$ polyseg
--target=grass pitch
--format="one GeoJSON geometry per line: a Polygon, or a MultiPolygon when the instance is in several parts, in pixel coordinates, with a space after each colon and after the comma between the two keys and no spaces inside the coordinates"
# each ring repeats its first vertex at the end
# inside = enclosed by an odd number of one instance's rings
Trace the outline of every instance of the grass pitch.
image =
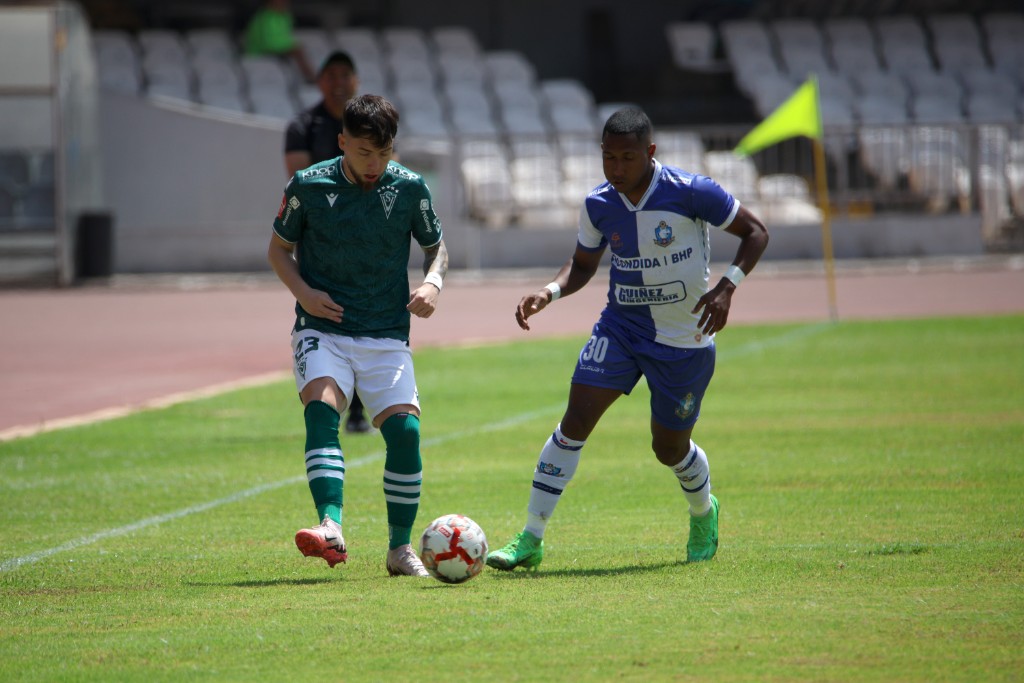
{"type": "MultiPolygon", "coordinates": [[[[303,424],[292,384],[283,383],[0,444],[0,681],[386,681],[408,679],[715,681],[1014,681],[1024,668],[1024,316],[891,322],[730,328],[719,336],[719,363],[694,437],[709,454],[715,493],[722,502],[720,551],[712,562],[685,565],[686,506],[675,479],[650,453],[646,386],[614,405],[589,441],[579,469],[547,531],[545,560],[537,573],[490,571],[462,586],[387,577],[385,508],[381,488],[384,443],[379,436],[342,437],[347,461],[345,528],[351,560],[339,570],[300,555],[291,541],[296,529],[316,522],[302,467],[303,424]]],[[[423,414],[424,489],[418,525],[450,511],[467,514],[481,524],[495,548],[521,528],[536,454],[561,416],[580,339],[416,352],[423,414]]]]}

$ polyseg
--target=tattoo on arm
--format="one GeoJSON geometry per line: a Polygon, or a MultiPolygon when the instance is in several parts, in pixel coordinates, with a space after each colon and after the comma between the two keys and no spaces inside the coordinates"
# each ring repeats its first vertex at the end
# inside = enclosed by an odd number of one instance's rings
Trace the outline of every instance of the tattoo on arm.
{"type": "Polygon", "coordinates": [[[424,276],[430,272],[435,272],[443,278],[444,278],[448,271],[448,254],[445,246],[443,242],[425,250],[425,257],[423,267],[424,276]]]}

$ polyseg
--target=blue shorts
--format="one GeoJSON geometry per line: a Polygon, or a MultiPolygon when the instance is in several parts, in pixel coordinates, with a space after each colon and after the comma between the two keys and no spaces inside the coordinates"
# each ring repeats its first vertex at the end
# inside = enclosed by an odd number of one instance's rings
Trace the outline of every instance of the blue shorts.
{"type": "Polygon", "coordinates": [[[671,347],[639,336],[603,317],[594,325],[591,336],[581,351],[572,379],[573,383],[619,390],[628,395],[642,376],[646,377],[651,394],[651,408],[654,419],[665,428],[682,431],[691,428],[697,421],[702,400],[714,372],[716,354],[714,344],[703,348],[691,349],[671,347]]]}

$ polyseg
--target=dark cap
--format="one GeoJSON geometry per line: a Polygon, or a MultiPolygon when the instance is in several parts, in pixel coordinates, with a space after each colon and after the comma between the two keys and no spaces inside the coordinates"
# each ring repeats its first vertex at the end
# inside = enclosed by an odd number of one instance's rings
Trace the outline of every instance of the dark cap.
{"type": "Polygon", "coordinates": [[[317,73],[321,75],[326,68],[334,64],[342,64],[348,66],[355,74],[356,68],[353,59],[346,51],[337,50],[330,53],[323,61],[317,73]]]}

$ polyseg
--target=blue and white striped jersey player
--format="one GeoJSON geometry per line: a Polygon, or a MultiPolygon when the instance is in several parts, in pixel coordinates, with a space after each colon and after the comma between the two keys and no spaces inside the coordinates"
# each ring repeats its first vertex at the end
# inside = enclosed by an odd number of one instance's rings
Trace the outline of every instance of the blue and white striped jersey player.
{"type": "Polygon", "coordinates": [[[544,531],[564,490],[576,472],[585,443],[605,411],[623,394],[629,394],[643,375],[651,391],[651,428],[653,452],[659,461],[672,470],[690,507],[687,561],[710,560],[717,551],[719,503],[712,493],[707,455],[691,438],[715,364],[714,334],[726,326],[732,297],[744,276],[752,270],[768,244],[768,233],[762,222],[712,179],[660,164],[656,159],[651,121],[642,110],[627,107],[614,113],[604,125],[601,145],[606,182],[591,191],[584,201],[575,253],[549,285],[522,298],[516,310],[517,323],[529,331],[528,319],[558,299],[580,290],[595,275],[605,250],[611,247],[609,301],[579,355],[563,418],[543,447],[534,471],[525,527],[509,544],[488,554],[487,565],[499,569],[534,568],[542,561],[544,531]],[[734,261],[714,287],[709,289],[709,230],[722,229],[740,239],[734,261]]]}
{"type": "Polygon", "coordinates": [[[421,489],[420,406],[409,345],[410,315],[426,318],[434,313],[449,261],[428,187],[421,176],[392,161],[399,117],[392,104],[380,96],[364,95],[347,101],[339,143],[342,155],[297,172],[287,186],[267,253],[271,266],[296,299],[296,320],[292,335],[293,372],[304,410],[306,473],[320,525],[298,531],[294,542],[304,555],[322,558],[332,567],[348,558],[342,531],[343,488],[347,469],[338,436],[340,413],[357,390],[386,445],[383,480],[389,535],[386,567],[390,575],[429,576],[409,542],[417,513],[421,489]],[[410,291],[408,264],[413,239],[424,249],[424,281],[410,291]]]}

